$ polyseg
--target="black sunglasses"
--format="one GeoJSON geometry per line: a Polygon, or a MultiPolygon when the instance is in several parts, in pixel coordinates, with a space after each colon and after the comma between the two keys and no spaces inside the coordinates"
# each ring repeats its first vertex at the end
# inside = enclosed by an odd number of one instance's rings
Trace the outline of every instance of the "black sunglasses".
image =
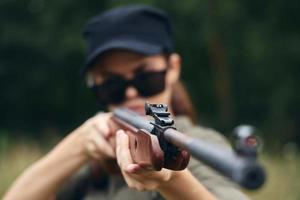
{"type": "Polygon", "coordinates": [[[96,85],[90,88],[94,91],[97,100],[100,105],[115,104],[122,103],[125,99],[125,95],[126,89],[130,86],[135,87],[140,95],[144,97],[148,97],[159,93],[163,91],[165,87],[165,77],[167,70],[156,72],[140,72],[135,75],[131,80],[127,80],[120,76],[115,76],[108,79],[100,85],[96,85]]]}

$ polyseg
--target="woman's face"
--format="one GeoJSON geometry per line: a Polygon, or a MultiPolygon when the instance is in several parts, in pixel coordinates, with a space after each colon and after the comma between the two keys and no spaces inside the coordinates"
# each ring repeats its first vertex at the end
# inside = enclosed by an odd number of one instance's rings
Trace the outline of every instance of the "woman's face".
{"type": "MultiPolygon", "coordinates": [[[[180,57],[176,54],[172,54],[168,59],[165,55],[144,56],[130,51],[114,50],[104,55],[100,62],[93,67],[88,74],[88,79],[92,80],[94,85],[100,85],[112,79],[116,80],[118,76],[121,79],[131,80],[139,74],[144,74],[148,72],[161,72],[166,70],[166,73],[164,77],[165,83],[164,89],[153,95],[144,97],[146,96],[141,95],[137,88],[131,84],[128,85],[125,90],[122,102],[114,103],[108,102],[108,108],[111,112],[115,107],[126,107],[142,114],[144,113],[144,105],[145,101],[152,103],[164,103],[170,105],[171,99],[172,85],[178,80],[180,69],[180,57]]],[[[157,84],[154,78],[153,84],[157,84]]],[[[141,85],[144,80],[140,80],[141,85]]],[[[159,84],[163,84],[162,80],[159,84]]],[[[150,78],[148,77],[151,81],[151,75],[150,78]]]]}

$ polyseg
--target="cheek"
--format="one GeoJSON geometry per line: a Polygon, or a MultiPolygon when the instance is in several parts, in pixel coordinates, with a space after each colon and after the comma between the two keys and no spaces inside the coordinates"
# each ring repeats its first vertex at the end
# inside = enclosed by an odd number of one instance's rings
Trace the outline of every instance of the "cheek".
{"type": "Polygon", "coordinates": [[[166,89],[168,87],[170,87],[171,83],[171,78],[169,73],[167,73],[165,79],[165,85],[166,89]]]}
{"type": "Polygon", "coordinates": [[[178,68],[174,67],[172,68],[170,68],[167,72],[165,82],[167,87],[171,87],[178,81],[179,77],[179,72],[178,68]]]}

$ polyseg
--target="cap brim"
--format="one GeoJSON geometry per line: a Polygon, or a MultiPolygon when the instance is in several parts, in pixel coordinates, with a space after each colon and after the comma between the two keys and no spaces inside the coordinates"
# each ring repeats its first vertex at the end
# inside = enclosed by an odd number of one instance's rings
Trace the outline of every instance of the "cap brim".
{"type": "Polygon", "coordinates": [[[149,55],[153,55],[161,53],[163,50],[161,46],[148,43],[132,39],[124,39],[120,40],[116,40],[107,42],[100,47],[95,50],[87,59],[84,67],[82,71],[82,75],[83,74],[94,64],[96,58],[98,57],[105,52],[110,51],[108,50],[118,49],[127,50],[142,54],[149,55]]]}

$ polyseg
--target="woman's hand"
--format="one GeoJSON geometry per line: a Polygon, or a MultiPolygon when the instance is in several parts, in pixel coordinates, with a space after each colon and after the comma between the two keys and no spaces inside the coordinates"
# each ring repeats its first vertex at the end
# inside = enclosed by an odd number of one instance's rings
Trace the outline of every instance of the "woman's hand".
{"type": "Polygon", "coordinates": [[[111,113],[100,113],[89,119],[81,126],[72,133],[73,134],[77,135],[77,140],[80,144],[83,151],[89,158],[99,160],[103,160],[108,159],[115,158],[115,150],[114,152],[115,141],[114,137],[115,133],[115,129],[114,125],[110,119],[111,117],[111,113]]]}
{"type": "Polygon", "coordinates": [[[116,155],[118,163],[124,178],[127,184],[130,188],[135,189],[139,191],[150,190],[155,190],[159,192],[165,199],[172,200],[188,199],[191,200],[217,200],[187,169],[180,171],[174,171],[166,169],[162,169],[161,171],[156,171],[146,170],[137,164],[133,163],[129,147],[129,138],[123,130],[119,130],[116,134],[116,155]]]}
{"type": "Polygon", "coordinates": [[[150,190],[154,190],[170,180],[172,176],[175,172],[167,169],[163,169],[160,171],[153,171],[144,169],[139,165],[134,163],[132,159],[129,147],[129,138],[123,130],[118,130],[116,138],[116,155],[118,163],[124,178],[128,186],[139,191],[150,190]]]}
{"type": "Polygon", "coordinates": [[[114,143],[115,138],[111,137],[114,135],[113,125],[110,120],[111,114],[103,113],[95,116],[86,121],[86,122],[66,137],[45,156],[33,164],[21,174],[13,184],[4,197],[5,200],[31,199],[31,200],[40,199],[54,199],[57,192],[66,179],[72,175],[83,165],[91,160],[96,160],[115,158],[114,143]]]}

